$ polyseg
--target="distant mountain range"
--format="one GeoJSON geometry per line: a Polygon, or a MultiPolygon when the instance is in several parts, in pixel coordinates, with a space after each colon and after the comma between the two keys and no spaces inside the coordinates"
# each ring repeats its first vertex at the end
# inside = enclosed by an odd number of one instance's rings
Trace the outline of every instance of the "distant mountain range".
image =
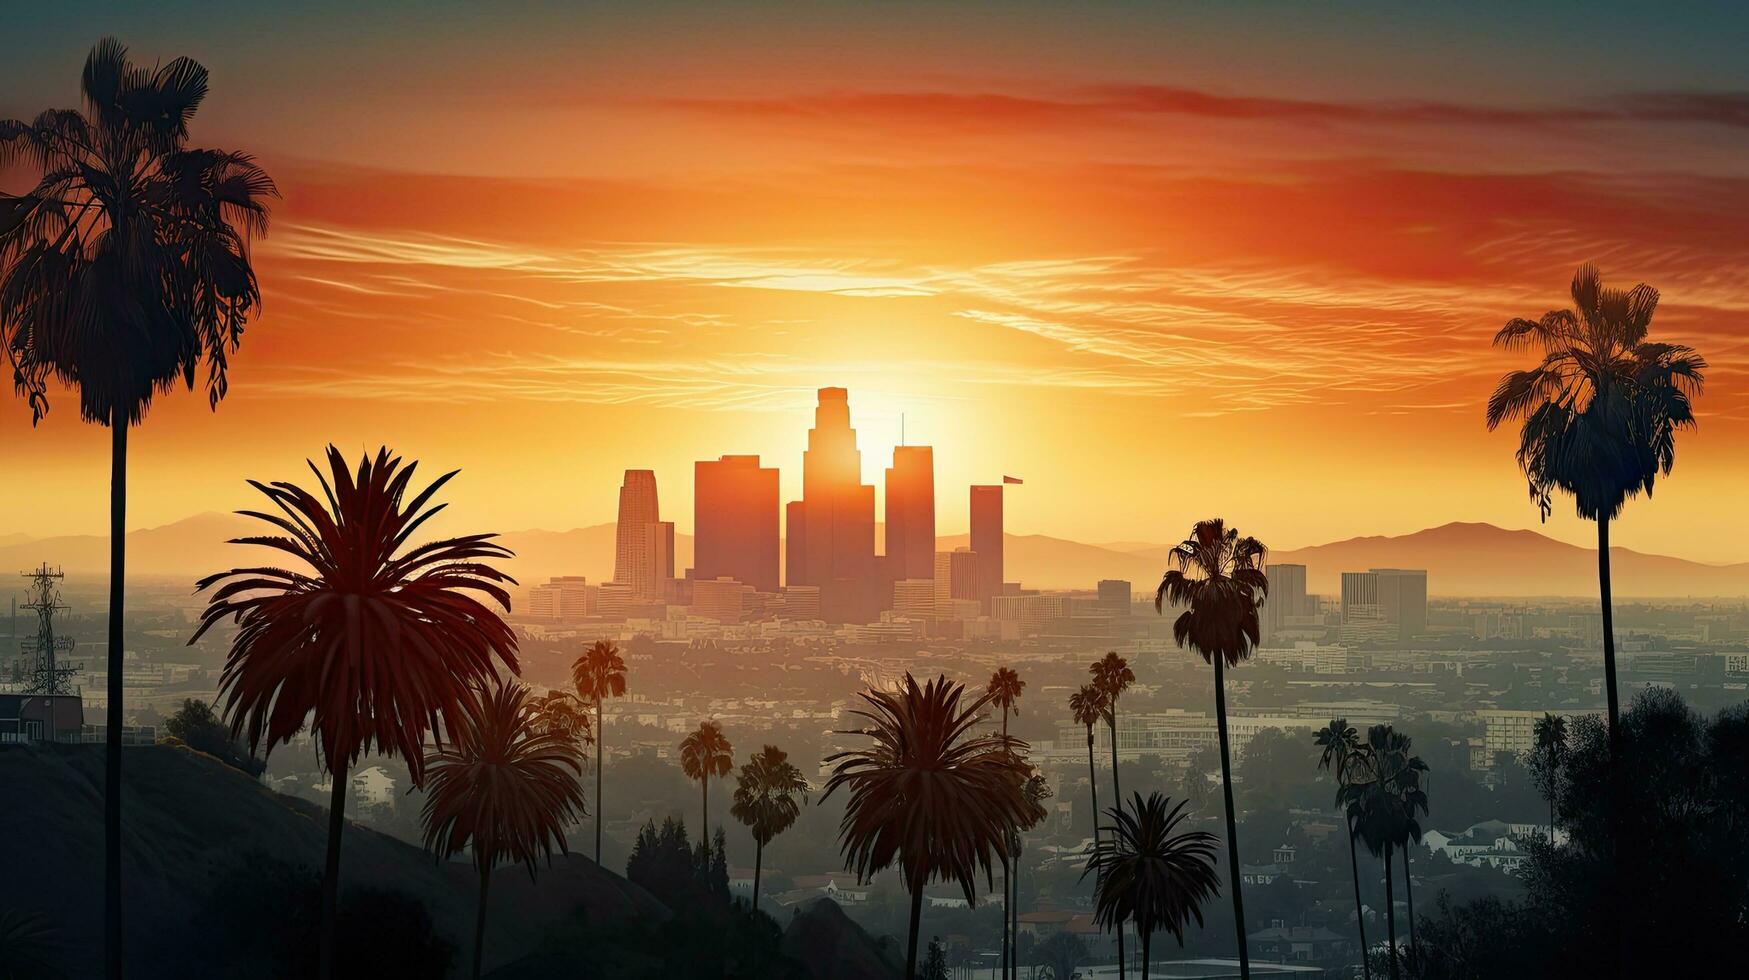
{"type": "MultiPolygon", "coordinates": [[[[1596,552],[1527,530],[1510,530],[1483,523],[1452,523],[1404,535],[1359,537],[1271,554],[1271,562],[1306,564],[1311,591],[1335,595],[1341,572],[1379,567],[1426,568],[1431,594],[1460,596],[1587,596],[1596,594],[1596,552]]],[[[1008,579],[1036,588],[1092,588],[1100,578],[1127,579],[1138,592],[1151,589],[1165,567],[1166,546],[1132,542],[1101,547],[1046,535],[1007,535],[1004,555],[1008,579]]],[[[216,570],[249,562],[247,550],[224,542],[243,533],[258,533],[247,519],[220,513],[204,513],[167,525],[128,534],[128,565],[134,574],[195,579],[216,570]]],[[[1613,547],[1614,592],[1623,597],[1749,596],[1749,562],[1715,565],[1613,547]]],[[[612,578],[615,528],[611,523],[559,531],[535,529],[503,533],[502,542],[518,554],[508,569],[526,585],[557,575],[583,575],[593,582],[612,578]]],[[[99,534],[33,538],[17,533],[0,537],[0,570],[23,570],[45,561],[63,566],[71,575],[103,577],[107,568],[107,538],[99,534]]],[[[676,565],[683,570],[692,563],[692,537],[676,534],[676,565]]],[[[966,545],[969,537],[963,534],[938,538],[940,550],[966,545]]]]}

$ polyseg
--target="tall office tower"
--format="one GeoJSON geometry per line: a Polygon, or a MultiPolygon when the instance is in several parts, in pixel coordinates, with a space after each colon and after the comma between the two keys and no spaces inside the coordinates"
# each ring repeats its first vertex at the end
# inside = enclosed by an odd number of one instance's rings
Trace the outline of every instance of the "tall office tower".
{"type": "Polygon", "coordinates": [[[984,566],[980,555],[970,548],[959,548],[951,552],[935,552],[933,574],[935,602],[939,614],[950,606],[953,600],[979,600],[984,591],[983,574],[984,566]]]}
{"type": "Polygon", "coordinates": [[[898,579],[893,584],[892,609],[895,615],[913,620],[925,620],[933,618],[936,614],[935,601],[936,582],[931,578],[898,579]]]}
{"type": "Polygon", "coordinates": [[[1369,571],[1377,583],[1378,600],[1384,620],[1397,627],[1398,642],[1406,642],[1426,632],[1427,620],[1427,575],[1426,570],[1380,568],[1369,571]]]}
{"type": "Polygon", "coordinates": [[[1371,572],[1343,572],[1341,578],[1341,614],[1343,623],[1375,623],[1384,621],[1383,609],[1380,603],[1378,577],[1371,572]]]}
{"type": "Polygon", "coordinates": [[[1131,582],[1124,580],[1101,580],[1097,587],[1097,607],[1116,617],[1126,617],[1131,615],[1133,596],[1131,582]]]}
{"type": "Polygon", "coordinates": [[[889,591],[880,575],[874,547],[875,487],[861,483],[861,460],[850,418],[847,391],[841,388],[819,388],[816,414],[803,459],[803,497],[786,508],[787,529],[790,539],[787,584],[820,586],[824,619],[837,622],[872,622],[889,591]]]}
{"type": "Polygon", "coordinates": [[[932,448],[927,446],[899,446],[894,449],[894,465],[885,471],[885,573],[892,581],[932,578],[935,547],[935,511],[932,448]]]}
{"type": "Polygon", "coordinates": [[[703,581],[727,576],[762,592],[775,593],[779,587],[779,469],[761,467],[757,455],[726,455],[717,460],[695,462],[695,543],[694,577],[703,581]]]}
{"type": "Polygon", "coordinates": [[[975,485],[970,487],[970,549],[978,555],[981,567],[979,592],[975,597],[988,607],[990,599],[1001,592],[1004,584],[1003,537],[1003,485],[975,485]]]}
{"type": "Polygon", "coordinates": [[[1265,567],[1269,588],[1262,610],[1261,625],[1262,639],[1266,642],[1285,625],[1290,618],[1308,615],[1306,586],[1307,578],[1307,566],[1296,564],[1270,564],[1265,567]]]}
{"type": "MultiPolygon", "coordinates": [[[[660,522],[656,480],[652,470],[627,470],[620,491],[616,531],[616,546],[614,582],[629,587],[634,598],[642,599],[660,596],[660,567],[659,542],[649,527],[660,522]]],[[[667,569],[672,569],[672,550],[670,542],[667,569]]]]}

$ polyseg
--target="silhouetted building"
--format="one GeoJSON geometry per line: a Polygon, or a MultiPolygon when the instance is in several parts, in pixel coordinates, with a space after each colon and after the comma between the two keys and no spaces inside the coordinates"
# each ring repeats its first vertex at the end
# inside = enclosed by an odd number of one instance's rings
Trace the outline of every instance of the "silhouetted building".
{"type": "Polygon", "coordinates": [[[1341,614],[1344,625],[1384,622],[1383,608],[1380,603],[1377,576],[1370,572],[1343,572],[1341,578],[1341,614]]]}
{"type": "Polygon", "coordinates": [[[1131,615],[1133,598],[1132,583],[1126,580],[1101,580],[1097,587],[1097,607],[1115,617],[1124,617],[1131,615]]]}
{"type": "Polygon", "coordinates": [[[885,521],[885,573],[894,580],[927,579],[933,576],[935,544],[935,509],[932,448],[927,446],[899,446],[894,449],[894,465],[886,470],[885,521]]]}
{"type": "Polygon", "coordinates": [[[1270,564],[1265,567],[1269,588],[1261,612],[1262,638],[1266,641],[1282,629],[1291,619],[1309,615],[1306,587],[1307,579],[1307,566],[1298,564],[1270,564]]]}
{"type": "Polygon", "coordinates": [[[960,548],[950,552],[936,552],[934,567],[934,596],[938,615],[944,615],[948,604],[954,600],[968,600],[982,602],[986,592],[983,582],[983,564],[980,557],[973,549],[960,548]]]}
{"type": "Polygon", "coordinates": [[[803,460],[803,497],[786,508],[786,526],[789,537],[786,576],[787,584],[819,586],[823,618],[836,622],[866,622],[874,619],[888,594],[874,549],[875,487],[861,483],[860,454],[850,420],[847,391],[841,388],[821,388],[803,460]]]}
{"type": "Polygon", "coordinates": [[[82,740],[83,722],[83,702],[79,694],[0,693],[0,743],[59,742],[78,742],[82,740]]]}
{"type": "Polygon", "coordinates": [[[671,524],[663,525],[660,519],[655,474],[649,470],[627,470],[620,491],[616,530],[616,545],[614,582],[628,587],[635,599],[655,599],[661,596],[661,581],[673,574],[673,530],[671,524]]]}
{"type": "Polygon", "coordinates": [[[990,599],[1001,592],[1004,580],[1003,547],[1003,485],[975,485],[970,487],[970,548],[978,557],[981,569],[978,594],[974,597],[988,605],[990,599]]]}
{"type": "Polygon", "coordinates": [[[763,592],[775,593],[779,587],[779,469],[761,467],[758,456],[726,455],[715,461],[700,461],[695,464],[695,541],[694,578],[705,580],[728,576],[763,592]]]}
{"type": "Polygon", "coordinates": [[[1426,570],[1381,568],[1369,570],[1377,582],[1378,601],[1385,621],[1396,626],[1399,642],[1407,642],[1427,631],[1427,575],[1426,570]]]}

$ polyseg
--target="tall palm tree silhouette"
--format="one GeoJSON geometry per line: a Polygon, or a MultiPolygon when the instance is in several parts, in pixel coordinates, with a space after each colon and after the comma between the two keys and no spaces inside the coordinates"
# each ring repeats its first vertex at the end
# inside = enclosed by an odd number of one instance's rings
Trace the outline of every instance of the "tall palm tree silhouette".
{"type": "Polygon", "coordinates": [[[191,644],[223,619],[238,625],[219,684],[234,738],[246,733],[251,750],[266,753],[308,728],[332,781],[319,951],[320,977],[332,976],[334,918],[348,771],[362,753],[376,751],[404,759],[415,786],[424,784],[424,741],[438,724],[458,724],[478,688],[496,682],[499,666],[517,671],[517,636],[475,592],[508,610],[510,577],[486,562],[512,556],[485,533],[408,546],[409,537],[444,505],[427,506],[457,472],[451,470],[405,501],[417,464],[403,465],[385,449],[362,459],[352,474],[338,449],[328,447],[328,477],[310,463],[327,504],[291,482],[252,483],[281,513],[239,512],[270,524],[284,534],[238,538],[231,543],[263,546],[292,556],[309,570],[251,566],[211,575],[197,583],[198,592],[215,587],[191,644]]]}
{"type": "Polygon", "coordinates": [[[1152,934],[1163,928],[1171,931],[1182,947],[1184,927],[1193,919],[1202,925],[1201,904],[1218,895],[1219,879],[1215,871],[1216,837],[1204,831],[1178,831],[1185,818],[1185,802],[1175,804],[1157,792],[1144,800],[1138,792],[1130,809],[1120,805],[1108,811],[1111,820],[1109,835],[1098,845],[1083,875],[1097,874],[1095,923],[1120,930],[1125,921],[1134,922],[1141,942],[1143,980],[1149,976],[1152,934]]]}
{"type": "Polygon", "coordinates": [[[800,769],[788,761],[787,753],[772,745],[765,745],[761,752],[751,756],[738,770],[731,811],[732,815],[751,831],[756,845],[755,871],[752,906],[757,911],[761,882],[763,849],[778,835],[790,828],[799,817],[801,804],[806,802],[807,782],[800,769]]]}
{"type": "MultiPolygon", "coordinates": [[[[1117,700],[1136,678],[1126,660],[1111,650],[1104,657],[1090,665],[1089,670],[1095,684],[1104,696],[1106,705],[1105,719],[1109,727],[1114,789],[1113,799],[1121,805],[1122,798],[1119,768],[1117,722],[1117,700]]],[[[1120,980],[1125,977],[1127,967],[1124,946],[1124,932],[1120,922],[1116,933],[1119,974],[1120,980]]]]}
{"type": "MultiPolygon", "coordinates": [[[[986,690],[991,702],[1000,712],[1003,739],[1008,739],[1008,721],[1010,714],[1018,715],[1016,703],[1026,685],[1011,668],[1002,667],[992,674],[986,690]]],[[[1013,855],[1005,853],[1002,860],[1003,870],[1004,905],[1002,929],[1002,964],[1004,978],[1010,974],[1015,952],[1010,914],[1014,907],[1013,884],[1013,855]]]]}
{"type": "Polygon", "coordinates": [[[1421,775],[1427,768],[1420,758],[1409,755],[1410,740],[1387,724],[1371,726],[1365,741],[1351,757],[1350,782],[1343,792],[1353,834],[1359,837],[1374,856],[1384,858],[1389,961],[1393,980],[1400,977],[1399,953],[1395,927],[1393,856],[1422,835],[1415,811],[1427,812],[1426,797],[1421,788],[1421,775]]]}
{"type": "Polygon", "coordinates": [[[0,336],[19,392],[30,403],[34,424],[48,410],[47,385],[51,378],[78,390],[81,418],[111,428],[110,545],[105,800],[105,932],[107,976],[118,979],[122,973],[120,755],[123,718],[123,638],[128,430],[142,421],[153,397],[183,381],[190,389],[203,362],[211,407],[227,392],[227,365],[262,298],[248,252],[251,239],[267,232],[268,199],[278,196],[273,181],[245,154],[188,147],[189,124],[208,92],[208,71],[195,61],[180,57],[154,70],[132,64],[122,43],[107,37],[90,50],[80,82],[85,110],[47,110],[32,120],[0,120],[0,171],[22,162],[39,172],[37,184],[24,195],[0,194],[0,336]]]}
{"type": "Polygon", "coordinates": [[[992,864],[1003,852],[1007,827],[1026,824],[1036,812],[1023,795],[1028,768],[1020,754],[1027,746],[997,735],[974,735],[989,695],[963,705],[965,686],[939,677],[922,686],[908,673],[898,691],[868,691],[860,694],[869,707],[853,712],[867,723],[863,728],[837,733],[869,739],[867,747],[835,753],[824,760],[834,766],[821,802],[843,787],[850,793],[838,835],[848,864],[864,882],[897,861],[911,898],[905,977],[916,977],[918,934],[924,888],[932,879],[958,882],[970,902],[975,902],[974,877],[981,870],[992,885],[992,864]]]}
{"type": "Polygon", "coordinates": [[[573,663],[572,674],[573,685],[579,697],[595,707],[596,781],[595,861],[599,867],[601,860],[601,843],[604,812],[602,785],[605,734],[603,723],[603,703],[606,697],[622,697],[626,690],[626,665],[617,647],[609,640],[597,640],[573,663]]]}
{"type": "Polygon", "coordinates": [[[491,870],[505,860],[524,864],[533,878],[537,858],[566,851],[565,828],[584,812],[579,741],[572,735],[546,724],[524,686],[510,682],[463,700],[460,712],[445,721],[447,743],[431,759],[422,816],[425,846],[442,859],[470,849],[480,882],[471,976],[480,978],[491,870]]]}
{"type": "Polygon", "coordinates": [[[1108,706],[1104,694],[1097,685],[1092,683],[1083,685],[1069,697],[1069,707],[1076,721],[1085,727],[1087,736],[1090,790],[1092,809],[1094,816],[1094,836],[1096,842],[1099,837],[1097,787],[1094,754],[1095,740],[1093,726],[1105,719],[1108,706]]]}
{"type": "MultiPolygon", "coordinates": [[[[1336,719],[1315,734],[1315,742],[1322,750],[1318,764],[1318,769],[1332,772],[1337,784],[1337,803],[1341,805],[1344,792],[1350,781],[1349,766],[1356,759],[1360,743],[1358,732],[1343,719],[1336,719]]],[[[1353,815],[1347,815],[1349,839],[1357,921],[1359,931],[1363,976],[1370,980],[1370,963],[1366,955],[1367,947],[1363,906],[1358,869],[1357,845],[1354,841],[1353,815]]]]}
{"type": "Polygon", "coordinates": [[[709,841],[708,807],[708,783],[711,776],[726,776],[733,768],[731,743],[723,734],[719,723],[713,720],[705,720],[698,728],[683,739],[679,747],[683,771],[688,778],[700,781],[703,806],[703,821],[700,838],[702,844],[709,841]]]}
{"type": "Polygon", "coordinates": [[[1533,726],[1534,747],[1550,808],[1549,839],[1552,845],[1554,841],[1557,798],[1561,771],[1565,763],[1568,746],[1566,718],[1546,712],[1533,726]]]}
{"type": "Polygon", "coordinates": [[[1222,769],[1229,865],[1242,978],[1249,978],[1249,964],[1237,842],[1223,668],[1241,663],[1260,642],[1259,607],[1265,600],[1269,583],[1261,567],[1267,551],[1264,545],[1252,537],[1242,537],[1218,518],[1197,523],[1188,538],[1172,549],[1169,558],[1173,566],[1164,575],[1155,597],[1156,612],[1162,612],[1166,603],[1188,608],[1174,621],[1174,637],[1180,648],[1188,644],[1214,667],[1218,734],[1222,769]]]}
{"type": "Polygon", "coordinates": [[[1620,768],[1619,711],[1611,594],[1609,524],[1642,489],[1650,497],[1657,476],[1673,469],[1676,430],[1695,425],[1690,397],[1701,391],[1706,360],[1686,346],[1651,342],[1646,339],[1659,298],[1658,290],[1642,283],[1626,291],[1604,288],[1597,267],[1587,263],[1579,268],[1570,286],[1573,308],[1548,312],[1536,320],[1512,319],[1494,336],[1493,344],[1508,350],[1539,348],[1544,356],[1536,368],[1506,373],[1490,397],[1486,417],[1490,431],[1509,419],[1522,419],[1517,460],[1527,478],[1530,495],[1546,520],[1555,490],[1573,495],[1579,517],[1596,522],[1606,692],[1613,764],[1620,768]]]}

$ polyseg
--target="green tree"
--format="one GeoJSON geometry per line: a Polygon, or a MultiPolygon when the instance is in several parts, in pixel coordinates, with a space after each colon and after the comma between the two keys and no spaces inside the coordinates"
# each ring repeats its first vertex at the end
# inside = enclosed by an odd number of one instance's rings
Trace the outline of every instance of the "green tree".
{"type": "Polygon", "coordinates": [[[763,849],[778,835],[789,829],[799,817],[801,804],[806,802],[807,781],[798,767],[788,761],[787,753],[771,745],[765,745],[761,752],[750,757],[738,772],[731,812],[734,817],[750,830],[756,845],[755,871],[752,905],[757,910],[760,895],[763,849]]]}
{"type": "Polygon", "coordinates": [[[1533,727],[1534,746],[1528,761],[1533,780],[1549,803],[1549,840],[1553,842],[1556,828],[1556,806],[1568,744],[1566,718],[1546,713],[1533,727]]]}
{"type": "Polygon", "coordinates": [[[105,973],[118,980],[123,970],[121,877],[121,732],[123,725],[123,650],[128,431],[142,420],[153,398],[182,382],[192,389],[197,372],[204,364],[209,403],[214,408],[227,390],[227,365],[262,298],[247,248],[251,239],[267,232],[268,200],[278,195],[272,180],[245,154],[188,147],[189,124],[208,93],[208,70],[188,57],[153,68],[134,65],[122,43],[106,37],[89,52],[80,81],[84,110],[48,109],[31,120],[0,120],[0,172],[22,163],[37,173],[37,184],[23,195],[0,194],[0,335],[18,391],[31,407],[34,424],[47,410],[50,379],[77,389],[81,418],[111,429],[110,536],[105,799],[105,973]]]}
{"type": "Polygon", "coordinates": [[[1151,935],[1162,929],[1170,930],[1182,948],[1184,927],[1193,919],[1202,925],[1201,903],[1218,896],[1219,880],[1216,870],[1216,838],[1207,832],[1178,830],[1185,817],[1183,801],[1175,805],[1160,793],[1152,793],[1145,801],[1138,792],[1127,810],[1122,804],[1109,810],[1111,832],[1097,846],[1084,874],[1096,874],[1095,923],[1118,930],[1126,921],[1135,923],[1142,949],[1142,979],[1147,980],[1151,964],[1151,935]]]}
{"type": "Polygon", "coordinates": [[[500,665],[516,672],[517,635],[479,595],[508,610],[512,579],[487,562],[513,556],[483,533],[406,547],[409,536],[445,505],[427,506],[457,471],[445,474],[407,501],[405,497],[416,469],[383,449],[350,472],[338,448],[328,447],[329,477],[310,464],[328,504],[293,483],[252,483],[281,513],[242,512],[285,533],[241,538],[232,542],[269,548],[295,558],[306,570],[268,566],[240,568],[206,577],[196,589],[214,589],[190,645],[223,619],[237,624],[219,688],[234,735],[246,734],[251,753],[266,753],[308,730],[332,782],[321,918],[319,976],[332,977],[340,850],[349,770],[361,754],[373,751],[402,758],[416,787],[424,784],[425,739],[437,728],[460,724],[476,690],[496,682],[500,665]]]}
{"type": "Polygon", "coordinates": [[[627,666],[615,644],[607,640],[597,640],[572,664],[573,685],[579,697],[595,707],[596,781],[595,862],[600,866],[602,826],[604,811],[602,785],[605,733],[603,723],[603,703],[605,698],[625,696],[627,666]]]}
{"type": "Polygon", "coordinates": [[[926,956],[919,976],[920,980],[949,980],[950,974],[945,949],[939,937],[933,937],[929,943],[926,956]]]}
{"type": "Polygon", "coordinates": [[[964,686],[939,677],[921,686],[909,673],[898,691],[871,690],[860,693],[868,708],[855,711],[866,727],[838,733],[868,739],[867,747],[834,753],[824,761],[834,766],[821,803],[842,787],[849,792],[839,830],[842,853],[863,882],[897,862],[911,899],[905,977],[917,976],[917,945],[924,888],[932,880],[956,881],[970,903],[976,901],[974,879],[980,869],[993,886],[992,862],[1001,860],[1006,829],[1035,819],[1023,792],[1028,767],[1020,755],[1026,744],[996,735],[973,735],[990,700],[988,694],[964,705],[964,686]]]}
{"type": "Polygon", "coordinates": [[[190,748],[214,757],[232,767],[258,778],[265,770],[265,762],[249,754],[232,736],[230,729],[218,716],[207,702],[194,699],[185,699],[181,707],[165,721],[164,728],[168,735],[179,740],[190,748]]]}
{"type": "Polygon", "coordinates": [[[1242,979],[1249,979],[1249,961],[1239,862],[1223,669],[1240,664],[1260,642],[1259,606],[1264,602],[1269,584],[1262,568],[1267,548],[1253,537],[1242,537],[1219,518],[1196,523],[1190,537],[1173,548],[1168,558],[1173,566],[1164,575],[1155,597],[1156,613],[1163,613],[1166,603],[1185,608],[1173,626],[1175,640],[1180,647],[1188,645],[1214,666],[1218,737],[1221,760],[1230,876],[1242,979]]]}

